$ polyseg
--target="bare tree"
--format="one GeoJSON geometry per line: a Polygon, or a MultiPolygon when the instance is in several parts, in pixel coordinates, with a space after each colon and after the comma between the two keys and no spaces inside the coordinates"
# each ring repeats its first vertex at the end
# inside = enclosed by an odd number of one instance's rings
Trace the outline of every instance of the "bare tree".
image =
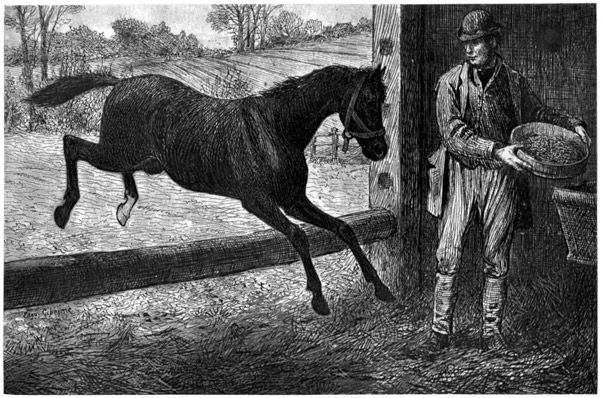
{"type": "Polygon", "coordinates": [[[39,6],[38,8],[38,16],[40,31],[40,51],[41,73],[41,80],[46,81],[48,77],[48,67],[50,46],[51,44],[49,38],[53,36],[48,33],[54,33],[57,28],[69,22],[70,20],[66,18],[67,15],[81,12],[85,7],[76,5],[70,6],[39,6]]]}
{"type": "Polygon", "coordinates": [[[211,24],[211,28],[219,32],[231,32],[238,52],[244,52],[245,39],[244,34],[246,11],[246,5],[226,4],[221,4],[219,5],[212,5],[213,11],[209,12],[207,18],[207,22],[211,24]]]}
{"type": "Polygon", "coordinates": [[[257,5],[247,5],[248,19],[247,47],[250,52],[255,51],[256,32],[258,28],[258,23],[260,15],[261,10],[264,5],[259,4],[257,5]]]}
{"type": "MultiPolygon", "coordinates": [[[[5,14],[5,25],[14,29],[20,34],[23,66],[22,73],[26,90],[28,94],[32,94],[34,90],[33,77],[33,71],[36,61],[38,26],[35,6],[12,6],[13,15],[9,15],[8,10],[5,14]]],[[[30,104],[29,111],[29,131],[33,130],[34,116],[34,109],[30,104]]]]}
{"type": "Polygon", "coordinates": [[[259,18],[257,22],[258,26],[259,38],[259,48],[263,49],[265,46],[266,38],[270,20],[271,14],[275,11],[281,8],[284,5],[268,4],[263,4],[260,9],[257,13],[259,18]]]}

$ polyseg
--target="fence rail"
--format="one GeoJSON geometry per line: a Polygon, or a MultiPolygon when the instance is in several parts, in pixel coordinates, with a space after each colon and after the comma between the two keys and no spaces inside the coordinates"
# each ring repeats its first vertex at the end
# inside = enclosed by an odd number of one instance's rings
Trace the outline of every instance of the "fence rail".
{"type": "MultiPolygon", "coordinates": [[[[156,285],[180,282],[225,275],[251,269],[289,263],[298,260],[298,255],[284,235],[273,230],[265,230],[248,235],[204,240],[171,246],[152,247],[110,252],[94,252],[37,258],[6,262],[4,274],[4,310],[68,301],[91,296],[156,285]]],[[[396,232],[397,222],[393,214],[386,210],[375,209],[340,217],[352,227],[361,243],[365,244],[388,238],[396,232]]],[[[346,247],[334,234],[311,225],[303,225],[311,246],[311,255],[316,256],[342,251],[346,247]]]]}
{"type": "Polygon", "coordinates": [[[320,159],[326,159],[332,162],[351,163],[368,163],[368,159],[362,155],[360,145],[354,140],[350,140],[348,152],[341,154],[339,152],[341,146],[341,131],[334,126],[328,131],[319,131],[313,137],[306,150],[306,154],[309,161],[314,162],[320,159]]]}

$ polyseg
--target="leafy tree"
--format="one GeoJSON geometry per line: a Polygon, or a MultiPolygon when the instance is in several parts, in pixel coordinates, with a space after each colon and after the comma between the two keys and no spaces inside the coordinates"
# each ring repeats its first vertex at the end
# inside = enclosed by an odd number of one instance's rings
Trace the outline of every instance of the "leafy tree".
{"type": "Polygon", "coordinates": [[[23,55],[22,50],[19,46],[10,46],[4,45],[4,61],[6,66],[13,66],[22,65],[22,59],[23,55]]]}
{"type": "Polygon", "coordinates": [[[102,58],[107,58],[113,56],[116,52],[114,41],[107,38],[103,34],[93,30],[84,24],[78,27],[70,27],[70,30],[64,33],[58,32],[53,32],[52,39],[53,44],[50,56],[50,62],[59,62],[75,49],[79,50],[83,54],[89,59],[102,58]]]}
{"type": "Polygon", "coordinates": [[[307,36],[311,37],[316,36],[322,33],[323,29],[323,24],[320,20],[312,19],[307,21],[306,22],[304,26],[304,32],[307,36]]]}
{"type": "Polygon", "coordinates": [[[372,20],[365,17],[362,17],[359,22],[357,26],[357,30],[361,31],[370,32],[372,31],[372,25],[373,21],[372,20]]]}
{"type": "Polygon", "coordinates": [[[129,54],[138,54],[148,52],[147,42],[152,33],[147,23],[133,18],[120,18],[112,23],[112,27],[115,33],[116,41],[121,45],[121,50],[129,54]]]}
{"type": "Polygon", "coordinates": [[[303,31],[303,20],[295,13],[284,10],[271,20],[269,29],[270,33],[270,38],[272,41],[286,43],[302,37],[303,31]]]}

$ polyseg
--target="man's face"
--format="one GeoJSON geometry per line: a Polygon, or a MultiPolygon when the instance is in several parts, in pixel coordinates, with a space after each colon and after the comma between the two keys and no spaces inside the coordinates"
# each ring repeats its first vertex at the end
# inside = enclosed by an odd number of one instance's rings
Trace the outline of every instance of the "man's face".
{"type": "Polygon", "coordinates": [[[463,43],[467,61],[478,70],[487,68],[494,64],[494,49],[492,43],[484,38],[479,38],[471,41],[467,41],[463,43]]]}

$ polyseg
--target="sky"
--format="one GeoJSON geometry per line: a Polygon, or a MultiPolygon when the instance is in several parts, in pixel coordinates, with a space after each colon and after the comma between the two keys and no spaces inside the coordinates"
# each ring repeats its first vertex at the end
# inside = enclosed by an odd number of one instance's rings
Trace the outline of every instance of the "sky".
{"type": "MultiPolygon", "coordinates": [[[[205,47],[212,48],[220,47],[227,48],[232,46],[230,36],[226,33],[217,33],[211,29],[210,24],[206,22],[207,15],[211,10],[211,4],[199,4],[177,5],[153,4],[140,5],[130,4],[121,5],[86,5],[84,11],[70,17],[71,21],[60,30],[64,31],[68,30],[68,24],[74,27],[85,25],[94,30],[104,33],[105,37],[109,37],[114,34],[110,24],[115,20],[121,18],[136,18],[153,25],[164,21],[171,29],[172,33],[178,33],[182,30],[194,34],[205,47]]],[[[304,20],[313,19],[319,19],[326,25],[333,25],[339,22],[358,22],[362,17],[371,18],[372,10],[371,4],[284,4],[283,10],[294,12],[304,20]]],[[[5,44],[11,46],[18,45],[20,36],[13,30],[7,30],[5,26],[4,34],[5,44]]]]}

